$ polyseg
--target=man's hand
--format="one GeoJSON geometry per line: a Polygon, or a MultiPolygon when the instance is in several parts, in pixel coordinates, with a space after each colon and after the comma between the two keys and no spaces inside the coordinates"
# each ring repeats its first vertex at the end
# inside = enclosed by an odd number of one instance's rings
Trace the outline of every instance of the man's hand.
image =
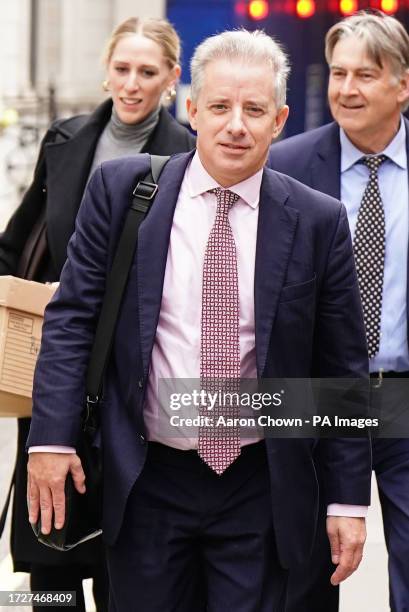
{"type": "Polygon", "coordinates": [[[331,577],[331,584],[335,586],[338,585],[352,574],[358,567],[361,561],[363,554],[363,548],[366,538],[366,533],[365,518],[330,516],[327,519],[327,533],[330,541],[331,551],[332,563],[338,566],[331,577]]]}
{"type": "Polygon", "coordinates": [[[64,526],[65,514],[65,491],[64,491],[66,476],[70,472],[76,489],[80,493],[85,493],[85,477],[80,460],[77,454],[37,452],[29,453],[28,470],[28,480],[27,495],[30,523],[36,523],[41,512],[41,530],[43,534],[48,534],[51,530],[53,513],[54,511],[54,525],[56,529],[60,529],[64,526]]]}

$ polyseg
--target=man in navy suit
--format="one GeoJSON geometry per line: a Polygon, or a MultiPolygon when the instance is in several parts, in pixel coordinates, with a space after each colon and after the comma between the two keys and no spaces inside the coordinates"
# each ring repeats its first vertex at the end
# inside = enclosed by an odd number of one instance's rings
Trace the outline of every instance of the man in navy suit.
{"type": "MultiPolygon", "coordinates": [[[[326,37],[326,57],[330,70],[328,97],[331,111],[335,122],[271,146],[268,165],[295,178],[312,187],[342,200],[347,210],[354,246],[367,330],[372,386],[371,398],[374,409],[383,416],[407,410],[407,388],[400,379],[409,377],[408,318],[408,179],[409,123],[401,114],[409,105],[409,37],[403,26],[394,17],[363,12],[345,19],[331,28],[326,37]]],[[[409,439],[380,438],[373,440],[373,462],[378,484],[383,515],[385,537],[389,555],[390,605],[393,612],[405,612],[409,604],[409,439]]],[[[303,601],[306,589],[310,588],[311,612],[337,610],[337,604],[328,602],[335,595],[328,592],[329,576],[332,570],[325,558],[325,541],[318,548],[315,569],[322,577],[309,572],[310,585],[297,573],[291,583],[291,610],[298,610],[298,595],[303,601]]]]}
{"type": "MultiPolygon", "coordinates": [[[[172,157],[163,170],[156,199],[139,231],[137,248],[115,334],[112,356],[105,380],[101,430],[104,459],[104,486],[103,529],[108,553],[112,610],[154,612],[206,610],[213,612],[282,612],[285,608],[288,567],[307,560],[314,542],[319,495],[324,496],[329,511],[328,532],[337,566],[331,579],[337,585],[358,567],[365,538],[365,507],[369,504],[370,474],[370,445],[365,437],[350,439],[265,439],[259,431],[243,437],[239,431],[212,434],[210,425],[194,429],[179,424],[170,434],[163,425],[172,416],[168,404],[159,402],[158,389],[163,379],[199,379],[204,389],[216,379],[262,378],[367,377],[367,359],[364,326],[346,212],[340,202],[264,167],[271,139],[279,134],[289,113],[285,101],[288,61],[279,46],[263,32],[236,31],[209,38],[198,47],[192,61],[192,95],[187,105],[191,126],[198,131],[197,152],[172,157]],[[316,468],[324,470],[325,493],[318,490],[316,468]]],[[[147,155],[103,164],[92,177],[77,220],[58,292],[46,312],[41,351],[35,375],[32,424],[29,439],[29,502],[31,523],[40,515],[45,532],[64,523],[64,481],[69,470],[80,493],[86,485],[75,447],[79,431],[86,368],[105,285],[134,184],[150,168],[147,155]]],[[[203,416],[201,408],[192,410],[189,416],[203,416]]]]}

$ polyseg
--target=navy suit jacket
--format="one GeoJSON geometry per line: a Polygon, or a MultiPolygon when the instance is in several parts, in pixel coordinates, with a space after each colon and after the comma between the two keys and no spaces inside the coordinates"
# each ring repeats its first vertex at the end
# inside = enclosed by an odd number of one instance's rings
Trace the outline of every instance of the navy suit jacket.
{"type": "MultiPolygon", "coordinates": [[[[345,209],[338,201],[317,192],[284,175],[265,168],[261,187],[255,268],[255,340],[258,377],[367,376],[367,359],[365,337],[350,237],[345,209]]],[[[140,155],[132,158],[104,163],[90,181],[77,219],[76,230],[68,247],[68,260],[62,272],[60,287],[46,311],[42,345],[35,376],[32,423],[28,445],[58,444],[75,446],[79,431],[87,364],[106,279],[137,178],[145,175],[149,166],[148,155],[140,155]]],[[[179,154],[171,158],[162,174],[156,199],[140,228],[138,244],[116,331],[111,362],[106,377],[101,429],[104,458],[104,537],[109,544],[115,541],[122,523],[127,498],[144,465],[147,450],[143,414],[143,402],[161,303],[162,290],[173,214],[186,167],[193,154],[179,154]]],[[[326,503],[368,504],[370,487],[370,452],[368,439],[347,440],[273,439],[266,440],[271,480],[273,515],[279,555],[284,567],[305,560],[311,550],[316,528],[319,490],[315,462],[319,460],[323,466],[326,503]]]]}
{"type": "MultiPolygon", "coordinates": [[[[275,170],[285,173],[307,185],[315,189],[339,199],[341,191],[341,148],[338,123],[332,123],[282,141],[271,146],[267,165],[275,170]]],[[[403,116],[406,132],[406,151],[409,160],[409,121],[403,116]]],[[[409,267],[408,265],[407,296],[408,342],[409,344],[409,267]]],[[[408,262],[409,260],[409,244],[408,246],[408,262]]]]}

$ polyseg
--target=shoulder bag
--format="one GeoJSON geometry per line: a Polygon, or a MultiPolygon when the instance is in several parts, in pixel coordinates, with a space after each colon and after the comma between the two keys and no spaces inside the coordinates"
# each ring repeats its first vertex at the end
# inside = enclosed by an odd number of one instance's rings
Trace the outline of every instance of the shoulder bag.
{"type": "Polygon", "coordinates": [[[41,519],[32,527],[38,541],[59,551],[69,550],[101,533],[102,509],[102,463],[101,451],[94,443],[100,420],[99,403],[102,393],[103,380],[111,349],[117,318],[136,246],[139,225],[147,214],[158,190],[158,180],[161,172],[169,157],[151,155],[151,171],[138,183],[133,192],[133,200],[118,245],[112,267],[107,280],[107,287],[99,318],[88,368],[86,387],[87,391],[80,438],[76,448],[77,453],[81,460],[86,479],[86,493],[79,494],[75,488],[70,474],[67,475],[65,487],[66,500],[65,521],[63,528],[58,530],[53,527],[48,535],[41,533],[41,519]]]}

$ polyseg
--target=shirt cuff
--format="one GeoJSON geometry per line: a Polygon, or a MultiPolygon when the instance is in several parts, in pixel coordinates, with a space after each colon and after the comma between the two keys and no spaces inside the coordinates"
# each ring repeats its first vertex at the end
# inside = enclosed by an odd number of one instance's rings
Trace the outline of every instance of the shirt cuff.
{"type": "Polygon", "coordinates": [[[72,447],[55,445],[46,445],[42,446],[33,446],[28,449],[28,453],[44,452],[53,453],[65,453],[67,454],[76,453],[76,449],[72,447]]]}
{"type": "Polygon", "coordinates": [[[353,505],[341,504],[333,503],[328,505],[327,510],[327,516],[332,516],[355,517],[366,517],[368,512],[368,507],[366,506],[353,505]]]}

